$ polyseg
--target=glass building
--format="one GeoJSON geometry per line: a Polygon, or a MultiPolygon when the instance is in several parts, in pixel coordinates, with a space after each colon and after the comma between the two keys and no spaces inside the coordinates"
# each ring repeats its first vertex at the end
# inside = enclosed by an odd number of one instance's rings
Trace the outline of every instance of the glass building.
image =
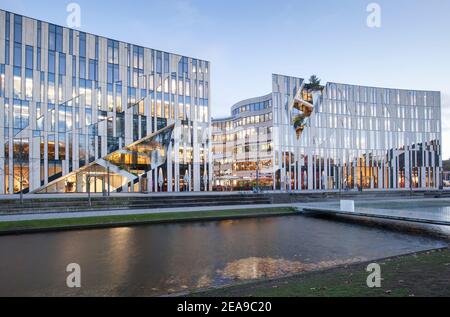
{"type": "Polygon", "coordinates": [[[272,94],[266,96],[251,99],[240,102],[232,107],[232,117],[212,121],[212,133],[214,172],[215,178],[213,184],[213,189],[218,191],[235,190],[250,190],[255,187],[270,189],[273,187],[273,174],[272,135],[273,129],[272,94]]]}
{"type": "Polygon", "coordinates": [[[130,44],[67,28],[0,10],[0,194],[103,191],[107,189],[113,192],[195,191],[208,190],[212,187],[212,167],[210,163],[210,123],[209,88],[210,62],[130,44]]]}
{"type": "Polygon", "coordinates": [[[224,119],[213,120],[213,138],[214,190],[238,190],[261,187],[284,191],[357,190],[434,189],[442,187],[441,126],[441,107],[440,92],[367,87],[334,83],[328,83],[323,86],[306,83],[304,79],[278,75],[272,75],[273,92],[264,97],[244,101],[232,107],[232,116],[224,119]]]}

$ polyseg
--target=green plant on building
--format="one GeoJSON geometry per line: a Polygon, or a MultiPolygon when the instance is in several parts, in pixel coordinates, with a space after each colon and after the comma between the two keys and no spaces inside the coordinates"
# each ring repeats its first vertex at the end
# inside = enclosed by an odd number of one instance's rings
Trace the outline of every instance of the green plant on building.
{"type": "Polygon", "coordinates": [[[318,91],[322,91],[324,87],[321,85],[321,81],[316,75],[312,75],[309,80],[309,83],[304,85],[303,91],[301,93],[301,99],[296,98],[294,101],[294,108],[298,110],[301,114],[296,115],[293,120],[293,124],[298,140],[300,138],[312,114],[314,109],[313,100],[313,92],[318,91]]]}

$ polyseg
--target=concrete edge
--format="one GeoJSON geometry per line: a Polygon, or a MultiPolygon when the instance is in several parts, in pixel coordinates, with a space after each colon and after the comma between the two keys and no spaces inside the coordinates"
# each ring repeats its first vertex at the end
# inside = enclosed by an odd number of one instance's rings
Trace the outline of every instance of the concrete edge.
{"type": "Polygon", "coordinates": [[[446,226],[450,226],[450,222],[446,221],[435,220],[418,218],[410,217],[399,216],[389,215],[385,215],[373,214],[361,212],[349,212],[323,208],[314,208],[302,208],[303,212],[319,213],[337,216],[344,216],[368,218],[386,220],[401,221],[415,223],[435,225],[446,226]]]}
{"type": "Polygon", "coordinates": [[[295,216],[299,215],[296,211],[290,212],[282,212],[266,213],[247,215],[225,216],[197,217],[182,219],[153,220],[135,221],[130,221],[110,223],[99,224],[79,225],[43,228],[32,228],[0,230],[0,236],[5,236],[40,233],[47,233],[69,231],[86,230],[105,229],[127,227],[135,227],[147,225],[169,224],[201,222],[211,222],[216,221],[229,220],[268,218],[284,216],[295,216]]]}

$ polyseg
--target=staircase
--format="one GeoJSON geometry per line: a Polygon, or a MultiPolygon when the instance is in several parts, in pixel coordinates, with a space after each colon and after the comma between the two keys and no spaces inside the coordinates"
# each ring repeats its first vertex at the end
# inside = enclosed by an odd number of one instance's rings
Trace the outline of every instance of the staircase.
{"type": "Polygon", "coordinates": [[[91,200],[92,204],[90,207],[88,197],[66,197],[46,199],[42,198],[38,198],[26,199],[22,205],[19,200],[11,199],[1,200],[2,207],[0,211],[0,214],[19,214],[47,212],[73,212],[86,211],[109,210],[151,209],[175,208],[204,207],[218,206],[219,211],[221,206],[245,205],[266,204],[271,204],[273,200],[269,197],[253,194],[244,195],[240,194],[222,195],[197,195],[149,196],[113,196],[108,199],[107,197],[93,197],[91,200]]]}

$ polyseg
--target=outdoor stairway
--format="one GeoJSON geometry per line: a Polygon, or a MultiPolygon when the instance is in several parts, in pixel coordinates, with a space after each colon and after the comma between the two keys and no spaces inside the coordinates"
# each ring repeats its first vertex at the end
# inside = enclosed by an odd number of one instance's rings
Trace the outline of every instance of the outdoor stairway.
{"type": "Polygon", "coordinates": [[[175,195],[171,196],[138,196],[130,197],[124,196],[100,197],[92,197],[91,201],[92,205],[89,205],[89,201],[87,197],[66,197],[46,199],[44,198],[25,199],[22,205],[18,199],[7,199],[1,201],[0,214],[25,213],[54,212],[66,212],[106,210],[151,209],[201,207],[244,205],[267,204],[272,204],[270,197],[252,194],[241,195],[239,194],[231,195],[194,195],[190,196],[186,195],[179,196],[175,195]]]}

